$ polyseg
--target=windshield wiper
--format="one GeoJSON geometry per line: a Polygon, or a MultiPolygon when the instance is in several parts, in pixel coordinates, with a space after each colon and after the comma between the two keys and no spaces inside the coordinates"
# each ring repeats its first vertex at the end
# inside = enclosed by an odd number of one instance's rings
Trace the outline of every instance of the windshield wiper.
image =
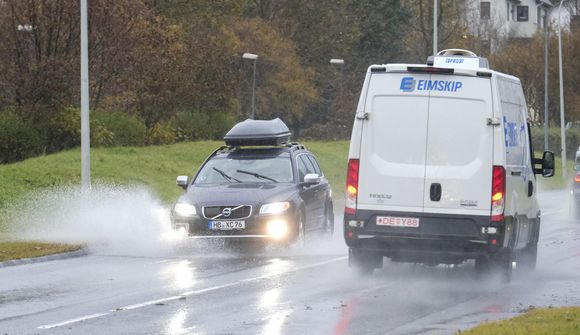
{"type": "Polygon", "coordinates": [[[236,170],[236,172],[250,175],[260,179],[266,179],[276,183],[278,183],[278,181],[270,177],[266,176],[256,173],[243,170],[236,170]]]}
{"type": "Polygon", "coordinates": [[[225,179],[229,182],[231,183],[233,179],[234,180],[239,183],[241,183],[241,181],[231,176],[230,176],[223,171],[215,167],[211,167],[217,172],[225,179]]]}

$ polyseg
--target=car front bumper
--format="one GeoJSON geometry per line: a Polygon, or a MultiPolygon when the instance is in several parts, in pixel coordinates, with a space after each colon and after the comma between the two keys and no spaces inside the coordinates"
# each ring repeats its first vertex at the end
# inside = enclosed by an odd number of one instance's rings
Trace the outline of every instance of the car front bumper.
{"type": "Polygon", "coordinates": [[[285,242],[294,240],[296,237],[296,218],[291,214],[285,215],[258,215],[242,219],[245,224],[245,229],[219,230],[215,230],[209,229],[208,225],[210,220],[198,216],[186,218],[180,217],[172,217],[172,225],[174,229],[183,231],[190,239],[203,239],[212,240],[221,239],[231,241],[250,241],[254,240],[259,241],[285,242]],[[274,220],[285,222],[287,227],[286,233],[282,235],[276,235],[268,234],[267,226],[269,222],[274,220]]]}

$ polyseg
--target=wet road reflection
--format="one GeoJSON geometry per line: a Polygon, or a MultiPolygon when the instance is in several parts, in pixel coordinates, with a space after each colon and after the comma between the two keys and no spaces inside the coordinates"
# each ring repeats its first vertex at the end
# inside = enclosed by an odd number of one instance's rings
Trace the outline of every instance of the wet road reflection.
{"type": "Polygon", "coordinates": [[[173,264],[169,265],[165,271],[164,276],[169,278],[172,285],[177,289],[189,289],[195,284],[194,275],[195,277],[194,270],[191,265],[191,261],[187,260],[183,260],[173,264]]]}
{"type": "Polygon", "coordinates": [[[294,311],[290,309],[271,314],[267,319],[267,322],[261,333],[265,335],[277,335],[282,333],[282,328],[285,323],[287,323],[289,316],[294,311]]]}
{"type": "MultiPolygon", "coordinates": [[[[0,330],[9,334],[154,334],[431,334],[453,334],[459,329],[466,329],[484,320],[509,317],[526,310],[530,306],[554,306],[580,304],[580,286],[576,283],[580,272],[577,260],[580,243],[580,224],[560,217],[556,210],[543,216],[537,272],[531,275],[516,276],[511,284],[504,284],[493,276],[482,280],[475,277],[472,262],[454,268],[391,263],[385,260],[385,267],[369,278],[359,276],[348,268],[345,245],[339,233],[332,241],[314,240],[304,248],[268,249],[258,253],[196,243],[155,255],[143,254],[138,256],[109,250],[80,258],[25,266],[0,269],[0,330]]],[[[549,199],[554,209],[563,201],[555,196],[549,199]]]]}

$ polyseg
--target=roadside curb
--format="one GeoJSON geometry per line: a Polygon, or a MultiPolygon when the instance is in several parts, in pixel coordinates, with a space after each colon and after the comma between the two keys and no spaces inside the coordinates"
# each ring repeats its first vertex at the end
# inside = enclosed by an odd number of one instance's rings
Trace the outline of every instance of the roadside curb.
{"type": "Polygon", "coordinates": [[[29,264],[51,261],[57,260],[61,260],[71,258],[80,257],[88,255],[88,251],[84,248],[80,248],[79,250],[68,252],[59,253],[45,256],[36,257],[19,259],[0,262],[0,269],[13,266],[29,264]]]}

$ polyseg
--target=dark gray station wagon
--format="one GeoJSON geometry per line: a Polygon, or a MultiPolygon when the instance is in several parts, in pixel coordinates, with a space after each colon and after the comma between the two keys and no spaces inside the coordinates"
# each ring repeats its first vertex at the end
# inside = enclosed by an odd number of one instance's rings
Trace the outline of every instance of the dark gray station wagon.
{"type": "Polygon", "coordinates": [[[252,241],[286,245],[296,242],[304,242],[307,235],[316,231],[332,235],[334,226],[333,209],[330,186],[313,154],[301,144],[290,142],[290,130],[280,119],[268,120],[247,120],[237,124],[224,137],[226,144],[213,152],[206,160],[191,180],[186,176],[177,176],[177,185],[185,189],[172,209],[171,217],[173,227],[192,238],[220,239],[252,241]]]}

